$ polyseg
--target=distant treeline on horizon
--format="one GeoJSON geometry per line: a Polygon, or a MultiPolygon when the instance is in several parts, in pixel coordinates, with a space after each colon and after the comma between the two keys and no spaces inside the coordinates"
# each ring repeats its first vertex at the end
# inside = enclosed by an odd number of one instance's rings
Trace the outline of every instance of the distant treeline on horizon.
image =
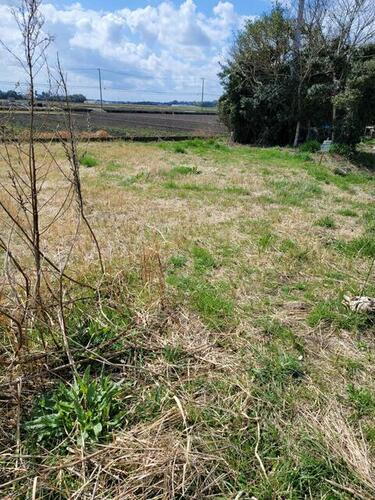
{"type": "MultiPolygon", "coordinates": [[[[179,101],[175,100],[171,101],[123,101],[105,100],[104,103],[117,104],[129,104],[138,105],[161,106],[187,106],[210,107],[216,107],[218,103],[218,100],[210,101],[204,101],[203,103],[200,101],[179,101]]],[[[101,102],[96,99],[89,99],[89,101],[94,102],[101,102]]]]}
{"type": "MultiPolygon", "coordinates": [[[[218,102],[217,100],[200,102],[196,101],[182,101],[174,100],[165,102],[157,101],[121,101],[105,100],[106,103],[123,104],[128,104],[162,106],[196,106],[208,108],[212,108],[216,107],[218,102]]],[[[0,91],[0,99],[5,100],[25,100],[29,99],[29,95],[20,93],[13,90],[5,91],[0,91]]],[[[66,100],[65,96],[55,95],[49,92],[43,92],[40,93],[36,92],[35,96],[38,101],[51,101],[60,102],[66,100]]],[[[87,101],[96,102],[101,102],[96,99],[88,99],[82,94],[74,94],[68,96],[69,102],[79,103],[83,103],[87,101]]]]}
{"type": "MultiPolygon", "coordinates": [[[[7,91],[0,91],[0,99],[11,100],[25,100],[29,99],[29,95],[25,94],[19,93],[13,90],[7,91]]],[[[57,102],[66,101],[66,97],[59,95],[55,95],[49,92],[43,92],[41,93],[35,92],[35,96],[37,100],[42,101],[53,101],[57,102]]],[[[68,96],[68,101],[78,103],[83,103],[87,100],[85,96],[81,94],[74,94],[68,96]]]]}

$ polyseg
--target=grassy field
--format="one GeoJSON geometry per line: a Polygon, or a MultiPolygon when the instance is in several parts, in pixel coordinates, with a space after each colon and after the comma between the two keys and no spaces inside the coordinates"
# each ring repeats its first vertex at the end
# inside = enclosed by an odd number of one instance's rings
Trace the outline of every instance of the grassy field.
{"type": "MultiPolygon", "coordinates": [[[[1,478],[5,498],[264,499],[369,499],[375,497],[375,442],[374,321],[364,315],[350,312],[341,305],[343,293],[375,295],[374,275],[375,243],[375,172],[354,167],[348,176],[335,175],[334,168],[348,162],[327,156],[319,165],[319,158],[285,149],[230,146],[218,141],[194,140],[176,143],[133,144],[129,143],[91,144],[82,146],[93,160],[81,168],[87,209],[106,261],[106,275],[100,278],[90,238],[83,233],[78,243],[74,265],[76,276],[101,285],[101,308],[89,301],[72,309],[68,322],[69,339],[81,373],[91,364],[91,372],[81,384],[96,390],[95,381],[106,376],[117,383],[106,427],[94,425],[83,446],[75,416],[76,408],[58,384],[71,382],[70,371],[46,371],[42,361],[23,364],[24,373],[43,374],[23,382],[21,434],[21,457],[15,453],[16,388],[6,385],[14,368],[7,366],[0,375],[3,388],[0,445],[1,478]],[[52,421],[46,394],[58,401],[61,420],[52,421]]],[[[48,235],[48,251],[57,260],[63,244],[73,236],[67,214],[58,230],[48,235]]],[[[46,218],[61,196],[57,174],[47,187],[56,194],[48,204],[46,218]]],[[[64,357],[54,351],[50,343],[52,366],[64,365],[64,357]]],[[[64,162],[60,146],[51,145],[56,158],[64,162]]],[[[0,162],[0,180],[7,182],[4,167],[0,162]]],[[[369,166],[374,163],[369,152],[365,157],[369,166]]],[[[5,361],[8,347],[2,340],[5,361]]]]}

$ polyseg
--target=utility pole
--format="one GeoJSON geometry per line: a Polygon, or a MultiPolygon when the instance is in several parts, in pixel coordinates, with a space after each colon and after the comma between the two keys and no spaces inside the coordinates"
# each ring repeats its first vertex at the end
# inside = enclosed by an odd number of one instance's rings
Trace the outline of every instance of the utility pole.
{"type": "Polygon", "coordinates": [[[300,58],[301,44],[301,38],[304,19],[305,0],[298,0],[298,11],[297,16],[295,33],[294,40],[294,68],[295,76],[298,80],[297,99],[297,115],[298,113],[297,121],[293,146],[297,148],[299,140],[301,121],[301,88],[302,84],[301,77],[300,58]]]}
{"type": "Polygon", "coordinates": [[[100,93],[100,97],[101,109],[103,109],[103,100],[102,87],[101,70],[102,69],[98,68],[99,83],[100,93]]]}
{"type": "Polygon", "coordinates": [[[203,110],[204,96],[204,92],[205,82],[205,78],[201,78],[202,82],[201,97],[201,107],[203,110]]]}

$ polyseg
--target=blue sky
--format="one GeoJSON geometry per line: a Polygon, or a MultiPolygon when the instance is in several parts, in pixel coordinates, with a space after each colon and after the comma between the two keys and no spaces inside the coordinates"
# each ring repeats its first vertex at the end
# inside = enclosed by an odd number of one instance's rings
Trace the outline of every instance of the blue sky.
{"type": "MultiPolygon", "coordinates": [[[[200,100],[201,79],[205,78],[206,100],[218,99],[222,91],[217,75],[221,62],[225,61],[235,32],[242,27],[248,17],[254,17],[270,8],[270,0],[232,0],[185,0],[172,2],[167,0],[111,0],[104,2],[100,0],[82,0],[76,3],[65,0],[45,0],[41,6],[46,21],[44,29],[55,37],[55,41],[49,50],[49,59],[52,67],[57,50],[67,75],[71,93],[82,93],[91,98],[98,98],[97,68],[102,68],[104,99],[131,101],[144,100],[165,101],[174,100],[200,100]]],[[[17,0],[0,0],[0,38],[17,52],[20,48],[20,38],[10,10],[11,5],[17,4],[17,0]]],[[[5,51],[0,49],[0,88],[13,88],[18,81],[21,89],[25,79],[19,66],[5,51]]],[[[38,90],[47,90],[46,78],[41,73],[38,83],[38,90]]]]}

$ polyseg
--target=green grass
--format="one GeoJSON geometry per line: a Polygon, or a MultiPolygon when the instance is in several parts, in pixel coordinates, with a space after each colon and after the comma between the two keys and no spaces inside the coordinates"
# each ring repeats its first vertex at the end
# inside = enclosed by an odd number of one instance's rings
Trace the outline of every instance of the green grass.
{"type": "Polygon", "coordinates": [[[159,147],[166,150],[177,153],[187,154],[185,153],[203,155],[210,153],[215,155],[215,157],[219,157],[223,155],[227,156],[226,154],[230,152],[230,148],[218,140],[212,139],[204,140],[206,139],[199,139],[195,138],[197,139],[186,140],[178,142],[178,144],[175,144],[168,142],[161,143],[159,147]]]}
{"type": "Polygon", "coordinates": [[[88,153],[86,153],[82,155],[79,160],[81,165],[88,167],[86,168],[91,168],[97,166],[99,162],[98,161],[94,156],[88,153]]]}
{"type": "Polygon", "coordinates": [[[187,152],[185,148],[180,144],[176,144],[177,145],[174,145],[173,150],[176,154],[177,153],[183,154],[187,152]]]}
{"type": "Polygon", "coordinates": [[[303,206],[307,200],[321,197],[323,194],[322,188],[316,183],[305,181],[293,181],[286,179],[282,179],[278,180],[271,180],[270,185],[274,191],[275,201],[283,205],[298,206],[303,206]]]}
{"type": "Polygon", "coordinates": [[[198,169],[198,168],[194,166],[192,167],[183,165],[179,165],[174,167],[168,171],[163,174],[166,175],[164,176],[173,178],[178,177],[182,175],[197,175],[201,173],[198,169]]]}
{"type": "Polygon", "coordinates": [[[172,256],[169,260],[169,266],[173,269],[179,269],[185,267],[185,266],[187,262],[187,257],[183,255],[174,255],[176,256],[172,256]]]}
{"type": "Polygon", "coordinates": [[[375,236],[370,233],[353,239],[349,241],[339,241],[335,243],[335,248],[341,253],[349,257],[362,257],[375,258],[375,236]]]}
{"type": "Polygon", "coordinates": [[[299,341],[292,329],[278,320],[274,318],[265,317],[259,320],[259,326],[263,334],[270,338],[270,340],[275,341],[280,341],[282,344],[293,347],[300,352],[303,352],[303,347],[301,341],[299,341]]]}
{"type": "Polygon", "coordinates": [[[172,274],[168,278],[168,283],[174,286],[187,296],[192,307],[199,315],[204,323],[210,328],[217,331],[225,330],[233,325],[234,319],[234,302],[228,295],[228,284],[221,282],[211,283],[200,277],[196,276],[181,276],[172,274]]]}
{"type": "Polygon", "coordinates": [[[116,172],[122,168],[122,165],[117,162],[113,161],[109,162],[106,168],[107,171],[110,172],[116,172]]]}
{"type": "Polygon", "coordinates": [[[337,214],[347,217],[358,217],[358,213],[355,211],[351,209],[347,208],[344,208],[337,211],[337,214]]]}
{"type": "MultiPolygon", "coordinates": [[[[2,463],[5,481],[27,477],[8,486],[4,494],[12,498],[28,498],[32,492],[34,476],[38,475],[36,496],[74,498],[78,495],[115,497],[133,493],[144,498],[165,498],[172,493],[177,498],[245,498],[298,500],[308,498],[339,500],[352,496],[344,489],[349,486],[359,498],[372,498],[372,492],[363,480],[362,471],[348,456],[373,462],[375,450],[375,391],[371,376],[374,362],[374,323],[370,316],[349,311],[341,304],[343,293],[375,295],[375,286],[368,275],[374,253],[375,213],[370,200],[375,185],[367,173],[356,169],[347,177],[336,176],[331,167],[314,162],[312,154],[287,149],[229,146],[219,140],[193,140],[176,143],[92,145],[90,150],[102,162],[100,170],[82,174],[106,262],[106,274],[98,273],[90,240],[83,240],[83,262],[69,268],[79,279],[94,286],[95,291],[83,291],[81,299],[68,304],[66,323],[69,346],[75,357],[80,379],[87,365],[91,375],[78,394],[71,397],[73,378],[65,351],[55,345],[62,339],[54,317],[54,331],[35,326],[10,382],[32,361],[32,377],[22,386],[21,441],[22,458],[17,459],[13,425],[17,420],[17,405],[10,405],[1,423],[9,451],[2,463]],[[339,414],[358,441],[350,444],[332,434],[340,425],[339,414]],[[104,377],[120,390],[104,406],[101,394],[106,392],[104,377]],[[47,343],[49,356],[40,360],[42,333],[47,343]],[[101,465],[99,482],[95,481],[96,465],[101,465]],[[179,147],[184,151],[183,161],[177,161],[179,147]],[[42,464],[48,473],[36,475],[42,464]],[[189,461],[184,467],[188,445],[189,461]],[[106,158],[105,147],[112,148],[106,158]]],[[[2,336],[4,352],[14,352],[14,331],[9,338],[2,336]]],[[[1,375],[4,384],[12,360],[10,356],[1,375]]],[[[4,319],[0,317],[0,335],[4,329],[4,319]]]]}
{"type": "Polygon", "coordinates": [[[327,184],[331,184],[345,191],[350,191],[355,185],[374,184],[374,177],[367,172],[352,172],[345,176],[335,175],[330,169],[323,165],[319,165],[318,163],[308,162],[303,167],[311,177],[320,182],[327,184]]]}
{"type": "Polygon", "coordinates": [[[266,250],[270,248],[274,245],[277,240],[277,238],[272,232],[268,231],[264,232],[259,238],[258,241],[258,245],[261,251],[262,250],[266,250]]]}
{"type": "Polygon", "coordinates": [[[121,180],[118,184],[123,187],[131,186],[137,183],[149,181],[151,177],[149,172],[144,172],[142,171],[138,173],[121,180]]]}
{"type": "Polygon", "coordinates": [[[330,216],[325,216],[323,217],[322,217],[315,222],[315,225],[322,227],[324,227],[330,229],[334,229],[337,227],[334,219],[330,216]]]}
{"type": "Polygon", "coordinates": [[[312,327],[325,326],[323,325],[333,326],[338,331],[342,329],[352,332],[358,332],[367,326],[368,318],[364,315],[355,313],[344,308],[339,299],[328,299],[326,300],[317,300],[314,305],[307,318],[307,323],[312,327]]]}
{"type": "Polygon", "coordinates": [[[172,346],[168,345],[163,348],[163,355],[166,360],[170,363],[175,364],[179,362],[183,356],[184,354],[182,349],[178,346],[172,346]]]}
{"type": "Polygon", "coordinates": [[[216,261],[208,250],[202,247],[194,246],[191,251],[193,258],[194,263],[194,267],[196,271],[202,272],[213,269],[217,266],[216,261]]]}
{"type": "Polygon", "coordinates": [[[247,196],[250,194],[249,190],[244,188],[240,186],[228,186],[223,189],[224,192],[227,193],[236,195],[241,196],[247,196]]]}
{"type": "Polygon", "coordinates": [[[169,181],[165,183],[164,182],[163,187],[167,189],[180,190],[188,191],[201,192],[212,192],[217,191],[217,188],[211,185],[207,184],[195,184],[189,183],[179,184],[174,181],[169,181]]]}
{"type": "Polygon", "coordinates": [[[348,389],[348,395],[350,403],[354,407],[356,414],[359,418],[366,416],[375,416],[375,393],[366,388],[362,387],[357,387],[353,384],[349,384],[348,389]]]}

